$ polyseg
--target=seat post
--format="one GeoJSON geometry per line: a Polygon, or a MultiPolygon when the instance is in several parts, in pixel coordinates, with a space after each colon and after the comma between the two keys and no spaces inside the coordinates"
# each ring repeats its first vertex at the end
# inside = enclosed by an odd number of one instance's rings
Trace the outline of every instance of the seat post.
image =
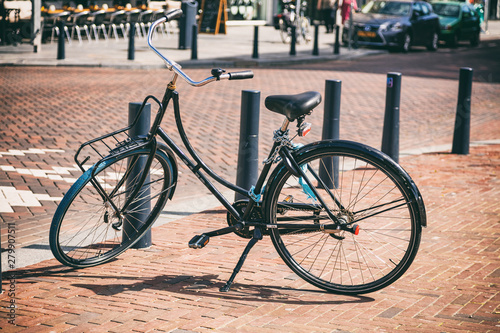
{"type": "Polygon", "coordinates": [[[283,133],[284,132],[287,130],[290,123],[290,122],[286,117],[280,129],[283,133]]]}

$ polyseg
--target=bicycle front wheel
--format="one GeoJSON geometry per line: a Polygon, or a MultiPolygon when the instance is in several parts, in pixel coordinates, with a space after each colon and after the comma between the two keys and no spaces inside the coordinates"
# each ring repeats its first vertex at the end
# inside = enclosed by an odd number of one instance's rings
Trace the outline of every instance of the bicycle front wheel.
{"type": "MultiPolygon", "coordinates": [[[[303,39],[306,44],[311,41],[311,33],[310,35],[311,28],[309,19],[306,17],[301,17],[300,21],[299,22],[299,30],[301,39],[303,39]]],[[[300,38],[296,39],[299,40],[300,40],[300,38]]]]}
{"type": "Polygon", "coordinates": [[[419,209],[419,200],[412,189],[413,183],[405,171],[385,155],[365,146],[345,141],[333,141],[295,154],[295,159],[326,206],[321,204],[304,177],[294,176],[292,172],[284,167],[278,172],[267,193],[266,209],[267,219],[271,224],[278,224],[278,228],[270,228],[272,241],[278,253],[289,267],[302,278],[312,284],[327,291],[344,294],[360,294],[372,292],[385,287],[397,280],[410,266],[418,250],[421,234],[421,215],[419,209]],[[293,227],[293,225],[316,224],[333,225],[327,210],[349,228],[337,230],[318,228],[293,227]],[[355,233],[356,225],[360,228],[355,233]]]}
{"type": "Polygon", "coordinates": [[[61,263],[73,267],[89,267],[105,263],[116,257],[137,242],[147,231],[157,218],[174,188],[175,177],[173,163],[163,151],[157,149],[149,169],[144,171],[144,164],[151,152],[150,148],[144,148],[107,158],[91,167],[77,180],[64,197],[57,209],[51,225],[49,242],[52,252],[61,263]],[[121,210],[126,202],[130,202],[125,211],[121,210]],[[150,172],[146,178],[142,177],[144,172],[150,172]],[[99,186],[107,195],[100,193],[99,186]],[[135,194],[133,199],[128,198],[135,194]]]}

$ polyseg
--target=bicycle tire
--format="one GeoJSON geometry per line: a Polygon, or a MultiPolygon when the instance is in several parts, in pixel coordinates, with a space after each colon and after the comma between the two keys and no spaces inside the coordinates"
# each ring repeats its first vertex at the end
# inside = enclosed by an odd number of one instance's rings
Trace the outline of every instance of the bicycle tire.
{"type": "MultiPolygon", "coordinates": [[[[421,227],[426,225],[424,204],[418,190],[407,173],[386,155],[367,146],[347,141],[324,141],[303,148],[293,154],[294,158],[301,167],[307,166],[306,174],[333,214],[346,223],[358,224],[359,234],[347,231],[334,232],[271,228],[271,239],[277,251],[286,264],[300,277],[315,286],[333,293],[354,295],[373,292],[394,283],[409,268],[417,253],[421,237],[421,227]],[[334,204],[334,200],[314,178],[312,170],[324,181],[341,205],[334,204]],[[328,171],[318,171],[320,165],[328,171]]],[[[301,180],[282,164],[272,175],[266,191],[265,212],[267,221],[272,224],[281,223],[317,223],[329,221],[324,209],[311,192],[301,184],[301,180]]]]}
{"type": "Polygon", "coordinates": [[[300,40],[304,40],[305,44],[308,44],[311,40],[312,38],[310,33],[311,29],[310,20],[306,17],[300,17],[299,24],[299,34],[301,38],[297,38],[298,42],[300,40]]]}
{"type": "Polygon", "coordinates": [[[148,157],[152,149],[146,147],[106,158],[92,166],[76,181],[63,198],[56,211],[51,225],[49,239],[51,251],[57,260],[67,266],[80,268],[94,266],[108,262],[119,255],[132,246],[148,231],[162,210],[168,198],[172,196],[175,185],[176,173],[175,162],[162,150],[157,149],[149,171],[149,176],[143,183],[132,203],[127,209],[126,213],[120,218],[113,214],[109,202],[105,202],[92,183],[95,179],[109,195],[121,183],[120,187],[113,196],[112,200],[120,209],[124,203],[129,192],[133,193],[144,170],[140,168],[139,163],[148,157]],[[150,214],[143,214],[141,221],[137,219],[141,216],[133,215],[142,213],[149,206],[150,214]],[[126,171],[135,169],[135,174],[126,171]],[[132,227],[132,220],[138,225],[132,227]]]}
{"type": "Polygon", "coordinates": [[[290,33],[290,29],[283,19],[280,19],[279,21],[279,25],[280,29],[279,29],[282,42],[286,44],[290,42],[291,38],[290,33]]]}

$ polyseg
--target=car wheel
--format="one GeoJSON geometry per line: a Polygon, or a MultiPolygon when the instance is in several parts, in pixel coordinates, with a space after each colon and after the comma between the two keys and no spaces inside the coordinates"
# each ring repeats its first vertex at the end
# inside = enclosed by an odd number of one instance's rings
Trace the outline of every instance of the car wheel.
{"type": "Polygon", "coordinates": [[[439,37],[437,32],[434,32],[431,40],[429,45],[427,47],[428,50],[432,51],[436,51],[438,47],[438,43],[439,37]]]}
{"type": "Polygon", "coordinates": [[[412,44],[411,36],[409,33],[405,33],[400,46],[401,51],[405,53],[409,52],[409,51],[411,48],[411,42],[412,44]]]}
{"type": "Polygon", "coordinates": [[[480,32],[478,32],[473,35],[473,36],[470,40],[470,45],[473,47],[475,47],[479,45],[480,39],[480,32]]]}

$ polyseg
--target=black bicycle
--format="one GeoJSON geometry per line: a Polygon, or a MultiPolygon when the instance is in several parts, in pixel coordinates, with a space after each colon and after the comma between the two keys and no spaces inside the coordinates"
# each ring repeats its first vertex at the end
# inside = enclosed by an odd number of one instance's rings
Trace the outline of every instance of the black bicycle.
{"type": "Polygon", "coordinates": [[[173,195],[177,184],[177,155],[203,183],[228,211],[226,227],[196,236],[188,242],[190,248],[201,248],[207,245],[211,237],[232,233],[250,240],[231,276],[221,291],[228,291],[252,246],[268,234],[282,259],[300,277],[318,287],[331,292],[347,294],[359,294],[373,292],[394,282],[409,268],[417,253],[421,236],[421,227],[427,225],[423,199],[409,175],[396,163],[383,153],[359,143],[337,140],[321,141],[302,146],[293,143],[292,139],[306,135],[311,127],[304,119],[322,101],[319,92],[306,92],[295,95],[275,95],[266,98],[265,105],[270,111],[286,116],[282,126],[274,132],[274,142],[256,184],[248,191],[221,178],[204,163],[191,145],[182,124],[176,82],[180,77],[193,86],[201,86],[215,81],[253,78],[252,71],[228,73],[220,69],[212,69],[210,77],[198,82],[192,81],[177,64],[164,57],[151,43],[151,35],[157,25],[180,16],[181,10],[174,10],[152,24],[148,38],[149,45],[165,62],[174,75],[161,101],[150,95],[143,101],[158,103],[158,111],[147,136],[130,137],[127,133],[133,125],[82,144],[74,159],[84,173],[65,195],[54,216],[50,232],[50,246],[55,257],[63,264],[74,267],[87,267],[106,263],[128,249],[146,233],[173,195]],[[186,155],[160,126],[168,105],[171,101],[179,134],[190,156],[186,155]],[[208,176],[224,186],[247,198],[231,203],[208,181],[208,176]],[[297,134],[291,137],[289,124],[297,123],[297,134]]]}
{"type": "Polygon", "coordinates": [[[296,43],[301,43],[303,40],[306,44],[312,39],[310,31],[311,31],[311,26],[309,18],[305,16],[305,9],[307,5],[307,1],[297,2],[299,9],[298,11],[292,0],[282,0],[282,12],[274,16],[274,23],[275,29],[280,31],[280,36],[283,43],[290,43],[292,38],[293,30],[292,28],[295,28],[296,43]]]}

